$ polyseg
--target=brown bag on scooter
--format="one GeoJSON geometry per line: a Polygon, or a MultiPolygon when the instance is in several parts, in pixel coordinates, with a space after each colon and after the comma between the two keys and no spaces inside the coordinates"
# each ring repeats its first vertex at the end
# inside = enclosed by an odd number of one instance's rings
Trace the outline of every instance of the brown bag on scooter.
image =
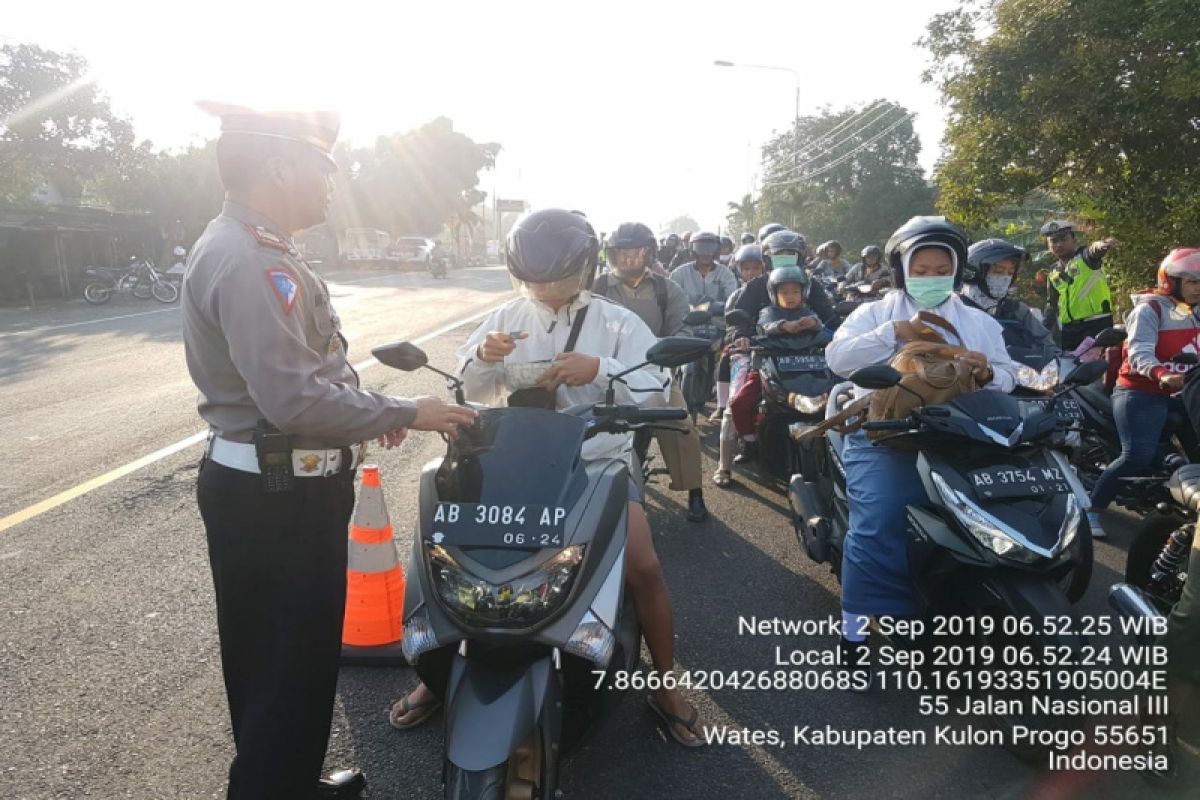
{"type": "MultiPolygon", "coordinates": [[[[843,433],[858,431],[866,421],[907,419],[918,407],[943,403],[979,388],[970,367],[956,358],[967,349],[949,344],[935,328],[949,332],[961,341],[961,337],[950,322],[930,312],[921,311],[917,322],[898,332],[907,341],[888,363],[903,375],[898,385],[878,390],[849,404],[838,414],[795,437],[800,441],[822,435],[831,428],[843,433]]],[[[903,447],[903,441],[893,441],[897,434],[893,431],[869,431],[865,434],[870,440],[903,447]]]]}

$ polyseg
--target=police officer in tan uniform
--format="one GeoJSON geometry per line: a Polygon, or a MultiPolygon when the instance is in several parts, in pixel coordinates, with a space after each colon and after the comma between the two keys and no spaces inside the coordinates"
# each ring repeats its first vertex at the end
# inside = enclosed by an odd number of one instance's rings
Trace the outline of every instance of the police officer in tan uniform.
{"type": "Polygon", "coordinates": [[[198,479],[198,505],[205,525],[216,596],[221,655],[236,751],[229,773],[228,798],[263,800],[356,796],[366,783],[361,773],[346,770],[321,779],[335,693],[346,588],[347,528],[354,501],[353,480],[365,440],[378,438],[385,447],[399,444],[408,429],[450,432],[474,420],[474,412],[431,397],[404,399],[362,390],[347,357],[346,343],[324,282],[298,257],[291,236],[325,220],[336,167],[331,155],[339,124],[335,114],[266,114],[228,105],[204,104],[223,121],[217,156],[227,202],[193,247],[182,288],[183,334],[188,368],[200,392],[199,411],[212,431],[198,479]]]}

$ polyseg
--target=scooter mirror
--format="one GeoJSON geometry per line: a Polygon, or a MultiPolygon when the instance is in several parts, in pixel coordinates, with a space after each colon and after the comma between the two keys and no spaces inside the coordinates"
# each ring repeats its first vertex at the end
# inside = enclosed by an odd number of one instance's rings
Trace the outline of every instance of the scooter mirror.
{"type": "Polygon", "coordinates": [[[738,327],[749,324],[752,320],[748,312],[735,308],[726,312],[724,318],[727,324],[731,326],[738,327]]]}
{"type": "Polygon", "coordinates": [[[661,339],[647,350],[646,355],[647,361],[658,366],[666,368],[676,368],[695,361],[709,353],[713,343],[706,339],[691,337],[675,336],[661,339]]]}
{"type": "Polygon", "coordinates": [[[381,363],[387,366],[406,371],[413,371],[425,366],[428,362],[428,358],[425,352],[415,345],[406,341],[402,341],[379,346],[371,350],[372,355],[381,363]]]}
{"type": "Polygon", "coordinates": [[[901,380],[902,376],[900,372],[889,365],[884,364],[865,367],[857,370],[849,376],[852,383],[865,388],[875,390],[887,389],[897,385],[901,380]]]}
{"type": "Polygon", "coordinates": [[[685,316],[683,321],[685,325],[691,326],[704,325],[712,320],[712,314],[705,310],[692,310],[685,316]]]}
{"type": "Polygon", "coordinates": [[[1083,386],[1091,384],[1104,375],[1108,368],[1107,362],[1102,360],[1096,360],[1079,365],[1068,374],[1065,381],[1068,385],[1077,386],[1083,386]]]}
{"type": "Polygon", "coordinates": [[[1107,328],[1099,333],[1094,340],[1093,345],[1095,347],[1106,348],[1115,346],[1125,341],[1127,337],[1126,331],[1115,328],[1107,328]]]}

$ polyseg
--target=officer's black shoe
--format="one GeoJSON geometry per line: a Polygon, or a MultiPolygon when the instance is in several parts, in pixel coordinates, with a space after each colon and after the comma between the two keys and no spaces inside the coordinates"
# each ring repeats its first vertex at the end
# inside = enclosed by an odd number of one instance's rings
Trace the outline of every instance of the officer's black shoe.
{"type": "Polygon", "coordinates": [[[689,496],[687,518],[689,522],[697,523],[704,522],[709,516],[703,497],[701,488],[689,490],[689,496]]]}
{"type": "Polygon", "coordinates": [[[856,692],[865,693],[871,689],[873,681],[873,671],[871,667],[871,648],[868,641],[853,642],[843,637],[839,641],[840,657],[840,668],[849,678],[848,683],[840,687],[856,692]]]}
{"type": "Polygon", "coordinates": [[[747,463],[755,460],[758,455],[758,445],[757,441],[744,441],[741,452],[734,457],[734,463],[739,464],[747,463]]]}
{"type": "Polygon", "coordinates": [[[332,800],[338,798],[349,798],[358,797],[366,785],[365,777],[361,771],[353,770],[340,770],[319,781],[317,790],[313,797],[319,800],[332,800]]]}

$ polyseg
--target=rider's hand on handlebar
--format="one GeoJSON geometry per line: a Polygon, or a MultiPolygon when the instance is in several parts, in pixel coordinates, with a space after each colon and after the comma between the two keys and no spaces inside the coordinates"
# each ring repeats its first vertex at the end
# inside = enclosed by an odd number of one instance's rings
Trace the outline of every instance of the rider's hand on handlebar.
{"type": "Polygon", "coordinates": [[[1159,379],[1159,384],[1161,388],[1169,390],[1173,392],[1181,391],[1183,387],[1185,375],[1173,373],[1164,375],[1159,379]]]}
{"type": "Polygon", "coordinates": [[[962,362],[971,368],[972,373],[980,385],[984,385],[990,382],[994,376],[994,372],[988,362],[987,356],[982,353],[974,351],[968,351],[956,356],[957,360],[962,362]]]}
{"type": "Polygon", "coordinates": [[[489,363],[498,363],[515,350],[517,341],[529,337],[527,332],[515,332],[509,333],[494,331],[488,333],[484,341],[477,349],[476,355],[482,361],[489,363]]]}
{"type": "Polygon", "coordinates": [[[454,435],[460,425],[467,426],[473,424],[478,416],[477,412],[472,409],[452,404],[431,396],[421,396],[413,399],[417,406],[417,414],[410,426],[413,430],[436,431],[454,435]]]}
{"type": "Polygon", "coordinates": [[[582,386],[591,383],[598,375],[600,364],[600,358],[575,352],[557,354],[553,365],[549,368],[537,379],[536,383],[552,391],[556,389],[561,385],[574,386],[582,386]]]}

